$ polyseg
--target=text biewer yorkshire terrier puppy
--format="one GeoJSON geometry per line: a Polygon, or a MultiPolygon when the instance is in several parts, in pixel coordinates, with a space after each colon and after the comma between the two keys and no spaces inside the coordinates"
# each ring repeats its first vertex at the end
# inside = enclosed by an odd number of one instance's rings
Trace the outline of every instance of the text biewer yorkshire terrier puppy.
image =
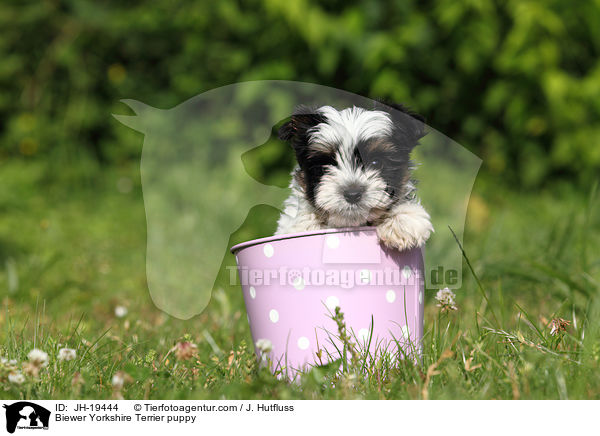
{"type": "Polygon", "coordinates": [[[429,215],[417,200],[415,185],[411,178],[410,152],[425,134],[423,119],[399,105],[387,105],[380,104],[373,110],[354,107],[339,111],[327,105],[317,109],[301,108],[279,130],[280,139],[289,142],[295,151],[298,165],[293,171],[290,187],[292,192],[284,204],[284,210],[278,222],[276,235],[328,228],[364,226],[375,226],[380,241],[387,246],[401,250],[423,245],[433,231],[429,215]]]}

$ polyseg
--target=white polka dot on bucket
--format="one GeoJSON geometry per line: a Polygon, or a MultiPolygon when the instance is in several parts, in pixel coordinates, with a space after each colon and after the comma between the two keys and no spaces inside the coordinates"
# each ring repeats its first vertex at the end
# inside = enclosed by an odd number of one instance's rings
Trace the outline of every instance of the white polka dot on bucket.
{"type": "Polygon", "coordinates": [[[263,249],[264,254],[267,258],[271,258],[274,254],[274,247],[270,244],[266,244],[263,249]]]}
{"type": "Polygon", "coordinates": [[[303,336],[304,337],[300,337],[297,342],[298,348],[302,350],[306,350],[309,347],[310,343],[308,338],[303,336]]]}
{"type": "Polygon", "coordinates": [[[386,293],[386,299],[389,303],[393,303],[394,302],[396,298],[396,294],[395,291],[390,289],[386,293]]]}
{"type": "Polygon", "coordinates": [[[402,271],[402,275],[407,279],[411,277],[412,273],[412,269],[408,265],[404,267],[402,271]]]}
{"type": "Polygon", "coordinates": [[[369,284],[371,281],[371,271],[367,269],[364,269],[359,272],[359,280],[361,284],[369,284]]]}
{"type": "Polygon", "coordinates": [[[368,340],[369,336],[369,330],[365,328],[363,328],[358,331],[358,338],[364,341],[368,340]]]}
{"type": "Polygon", "coordinates": [[[419,304],[422,304],[423,302],[423,293],[421,290],[419,293],[419,304]]]}
{"type": "Polygon", "coordinates": [[[409,329],[406,325],[401,328],[402,334],[405,339],[408,339],[409,337],[409,329]]]}
{"type": "Polygon", "coordinates": [[[338,236],[336,235],[328,235],[326,238],[326,243],[329,248],[334,249],[338,248],[340,244],[340,240],[338,236]]]}
{"type": "Polygon", "coordinates": [[[249,294],[252,299],[255,299],[256,297],[256,290],[255,288],[251,286],[249,289],[249,294]]]}
{"type": "Polygon", "coordinates": [[[296,276],[298,277],[295,277],[292,283],[295,289],[300,290],[304,289],[305,285],[304,280],[301,276],[296,276]]]}
{"type": "Polygon", "coordinates": [[[269,312],[269,317],[271,321],[271,322],[276,323],[279,321],[279,314],[277,310],[273,309],[269,312]]]}
{"type": "Polygon", "coordinates": [[[338,298],[335,296],[329,296],[326,300],[325,305],[333,312],[335,309],[335,307],[339,307],[340,306],[340,302],[338,298]]]}

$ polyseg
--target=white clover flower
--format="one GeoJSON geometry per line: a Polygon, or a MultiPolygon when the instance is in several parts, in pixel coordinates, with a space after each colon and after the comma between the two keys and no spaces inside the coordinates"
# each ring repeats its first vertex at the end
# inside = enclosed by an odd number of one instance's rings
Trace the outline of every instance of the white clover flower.
{"type": "Polygon", "coordinates": [[[438,301],[437,307],[440,307],[442,312],[453,310],[458,310],[455,301],[455,294],[447,287],[439,290],[434,298],[438,301]]]}
{"type": "Polygon", "coordinates": [[[18,362],[17,361],[16,359],[12,359],[8,361],[8,364],[11,366],[16,366],[18,362]]]}
{"type": "Polygon", "coordinates": [[[262,353],[266,353],[264,354],[271,352],[273,348],[272,342],[268,339],[263,338],[256,341],[256,346],[261,352],[262,353]]]}
{"type": "Polygon", "coordinates": [[[0,359],[0,364],[2,364],[3,365],[8,363],[8,359],[3,357],[1,358],[0,359]]]}
{"type": "Polygon", "coordinates": [[[9,383],[10,382],[16,384],[21,384],[25,382],[25,378],[23,374],[22,373],[17,371],[18,372],[11,372],[8,376],[9,383]]]}
{"type": "Polygon", "coordinates": [[[111,382],[112,386],[116,389],[120,389],[123,387],[124,383],[124,377],[123,373],[120,371],[113,375],[111,382]]]}
{"type": "Polygon", "coordinates": [[[68,361],[72,360],[76,358],[76,350],[67,348],[63,348],[59,350],[58,356],[58,360],[63,361],[68,361]]]}
{"type": "Polygon", "coordinates": [[[29,362],[38,367],[42,367],[47,366],[48,362],[48,354],[45,352],[36,348],[33,348],[28,354],[28,356],[29,362]]]}
{"type": "Polygon", "coordinates": [[[126,307],[119,305],[120,306],[116,306],[114,312],[116,317],[121,318],[125,317],[127,315],[128,311],[126,307]]]}
{"type": "Polygon", "coordinates": [[[115,390],[120,391],[126,383],[127,384],[133,382],[133,380],[131,376],[125,372],[123,371],[117,371],[113,376],[111,382],[112,385],[115,390]]]}

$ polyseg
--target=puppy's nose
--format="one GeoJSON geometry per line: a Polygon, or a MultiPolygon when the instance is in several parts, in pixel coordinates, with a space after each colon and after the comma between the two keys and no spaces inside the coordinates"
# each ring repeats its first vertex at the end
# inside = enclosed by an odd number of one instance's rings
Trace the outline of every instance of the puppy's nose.
{"type": "Polygon", "coordinates": [[[351,204],[354,204],[358,202],[361,198],[364,192],[364,188],[362,187],[352,186],[347,188],[343,191],[343,195],[347,202],[351,204]]]}

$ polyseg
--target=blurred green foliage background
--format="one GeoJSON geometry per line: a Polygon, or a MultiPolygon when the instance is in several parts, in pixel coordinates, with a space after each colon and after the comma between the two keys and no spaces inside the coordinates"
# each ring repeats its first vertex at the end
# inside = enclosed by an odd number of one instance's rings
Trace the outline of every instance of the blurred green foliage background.
{"type": "MultiPolygon", "coordinates": [[[[118,99],[131,98],[165,109],[207,90],[238,81],[265,79],[283,79],[319,83],[374,98],[385,98],[406,103],[427,118],[430,125],[478,154],[484,161],[484,171],[515,186],[535,189],[557,179],[571,179],[585,185],[591,181],[600,167],[600,1],[586,0],[573,3],[557,0],[540,1],[447,0],[411,1],[272,0],[226,1],[157,0],[124,2],[115,0],[4,0],[0,5],[0,162],[11,158],[36,159],[65,164],[60,176],[81,177],[94,168],[138,161],[142,137],[116,122],[109,114],[127,112],[118,99]]],[[[266,164],[289,163],[287,150],[270,146],[266,164]]]]}

